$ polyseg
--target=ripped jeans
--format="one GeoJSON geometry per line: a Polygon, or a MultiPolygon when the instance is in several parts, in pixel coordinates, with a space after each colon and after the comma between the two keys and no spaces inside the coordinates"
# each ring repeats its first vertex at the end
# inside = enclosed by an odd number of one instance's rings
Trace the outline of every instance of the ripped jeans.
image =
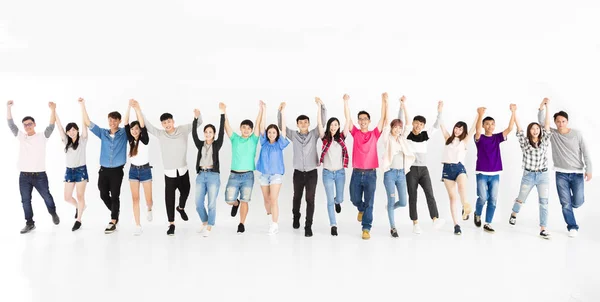
{"type": "Polygon", "coordinates": [[[549,183],[549,171],[539,172],[534,172],[524,171],[521,182],[520,191],[518,196],[514,204],[512,211],[518,214],[522,206],[526,201],[533,187],[537,188],[539,203],[539,213],[540,227],[547,227],[548,209],[549,183]]]}
{"type": "Polygon", "coordinates": [[[390,226],[391,229],[395,228],[395,223],[394,210],[400,207],[405,207],[407,204],[407,191],[406,178],[405,174],[404,169],[391,169],[384,173],[384,184],[386,191],[388,201],[387,205],[387,209],[390,226]]]}

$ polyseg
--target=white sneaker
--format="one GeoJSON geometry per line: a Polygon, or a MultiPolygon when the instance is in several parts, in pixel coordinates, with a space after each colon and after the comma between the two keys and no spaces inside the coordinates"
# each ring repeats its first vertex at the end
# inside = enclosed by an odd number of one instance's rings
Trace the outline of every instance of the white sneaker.
{"type": "Polygon", "coordinates": [[[571,229],[569,232],[568,236],[574,238],[575,236],[576,238],[578,234],[578,230],[574,229],[571,229]]]}
{"type": "Polygon", "coordinates": [[[417,234],[421,234],[422,231],[419,224],[417,223],[418,224],[414,224],[413,227],[413,233],[417,234]]]}
{"type": "Polygon", "coordinates": [[[199,230],[198,229],[197,233],[204,233],[206,230],[207,232],[206,227],[208,226],[203,224],[199,230]]]}
{"type": "Polygon", "coordinates": [[[440,218],[438,218],[433,222],[433,226],[437,231],[437,229],[441,229],[441,227],[445,224],[445,220],[440,218]]]}
{"type": "Polygon", "coordinates": [[[270,228],[273,223],[272,219],[272,215],[271,214],[267,214],[268,219],[268,223],[269,227],[270,228]]]}
{"type": "Polygon", "coordinates": [[[150,223],[153,219],[153,217],[152,210],[148,210],[147,213],[147,219],[150,223]]]}
{"type": "Polygon", "coordinates": [[[143,231],[142,227],[138,225],[138,226],[135,227],[133,234],[135,236],[139,236],[141,235],[143,231]]]}
{"type": "Polygon", "coordinates": [[[209,237],[209,236],[211,232],[211,230],[207,229],[205,229],[203,233],[203,237],[209,237]]]}
{"type": "Polygon", "coordinates": [[[278,233],[278,223],[272,223],[269,228],[269,235],[274,235],[278,233]]]}

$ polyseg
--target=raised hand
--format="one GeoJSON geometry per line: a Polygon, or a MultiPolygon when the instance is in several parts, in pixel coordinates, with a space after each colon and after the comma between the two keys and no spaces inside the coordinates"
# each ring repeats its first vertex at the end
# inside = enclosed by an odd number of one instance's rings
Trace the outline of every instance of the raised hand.
{"type": "Polygon", "coordinates": [[[48,105],[51,110],[55,110],[56,108],[56,103],[52,102],[49,102],[48,105]]]}
{"type": "Polygon", "coordinates": [[[139,109],[140,107],[139,102],[135,100],[134,99],[130,106],[135,109],[139,109]]]}
{"type": "Polygon", "coordinates": [[[349,96],[348,94],[344,94],[343,99],[344,101],[348,101],[350,97],[349,96]]]}
{"type": "Polygon", "coordinates": [[[438,107],[437,105],[438,112],[442,112],[443,108],[443,101],[441,100],[439,101],[438,102],[438,107]]]}
{"type": "Polygon", "coordinates": [[[78,100],[79,105],[80,104],[84,104],[85,102],[85,100],[84,99],[80,97],[78,100]]]}
{"type": "Polygon", "coordinates": [[[15,103],[11,100],[10,99],[7,103],[7,107],[9,108],[13,106],[14,104],[15,103]]]}
{"type": "Polygon", "coordinates": [[[477,107],[477,112],[479,115],[483,115],[485,113],[486,109],[486,107],[479,107],[478,109],[477,107]]]}
{"type": "Polygon", "coordinates": [[[260,107],[264,109],[266,108],[266,103],[264,101],[260,100],[259,103],[260,107]]]}
{"type": "Polygon", "coordinates": [[[194,114],[195,118],[198,118],[200,115],[200,110],[198,109],[194,109],[194,114]]]}
{"type": "Polygon", "coordinates": [[[400,102],[401,108],[404,108],[405,106],[406,98],[404,95],[400,98],[400,102]]]}
{"type": "Polygon", "coordinates": [[[382,93],[382,100],[383,102],[387,102],[388,100],[388,94],[389,93],[386,92],[382,93]]]}
{"type": "Polygon", "coordinates": [[[224,103],[220,102],[219,105],[219,109],[223,112],[227,111],[226,110],[226,105],[224,103]]]}
{"type": "Polygon", "coordinates": [[[286,106],[286,102],[282,102],[281,104],[280,102],[280,105],[278,109],[279,111],[283,111],[284,110],[286,106]]]}
{"type": "Polygon", "coordinates": [[[517,108],[516,104],[510,104],[510,110],[511,112],[515,112],[517,108]]]}
{"type": "Polygon", "coordinates": [[[130,99],[129,101],[129,105],[130,107],[134,107],[135,100],[134,99],[130,99]]]}
{"type": "Polygon", "coordinates": [[[322,100],[318,97],[315,97],[315,103],[320,106],[324,104],[323,103],[322,100]]]}
{"type": "Polygon", "coordinates": [[[548,106],[548,104],[550,100],[548,98],[544,98],[541,103],[540,105],[540,109],[543,109],[544,106],[548,106]]]}

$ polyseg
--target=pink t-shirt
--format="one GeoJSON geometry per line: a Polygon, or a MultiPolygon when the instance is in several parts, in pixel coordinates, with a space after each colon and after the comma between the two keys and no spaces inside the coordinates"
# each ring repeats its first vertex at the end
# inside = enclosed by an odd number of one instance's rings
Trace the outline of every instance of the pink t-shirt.
{"type": "Polygon", "coordinates": [[[353,168],[364,169],[373,169],[378,168],[379,164],[378,163],[377,142],[381,134],[380,130],[376,127],[373,131],[363,132],[354,125],[350,133],[353,137],[353,147],[352,162],[353,168]]]}

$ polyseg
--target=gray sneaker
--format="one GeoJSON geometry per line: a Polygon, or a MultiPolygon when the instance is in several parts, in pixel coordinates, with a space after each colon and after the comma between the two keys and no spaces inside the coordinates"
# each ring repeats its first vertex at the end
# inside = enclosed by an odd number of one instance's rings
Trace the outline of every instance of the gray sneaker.
{"type": "Polygon", "coordinates": [[[22,234],[24,234],[28,233],[36,228],[34,224],[26,224],[26,226],[19,232],[22,234]]]}

